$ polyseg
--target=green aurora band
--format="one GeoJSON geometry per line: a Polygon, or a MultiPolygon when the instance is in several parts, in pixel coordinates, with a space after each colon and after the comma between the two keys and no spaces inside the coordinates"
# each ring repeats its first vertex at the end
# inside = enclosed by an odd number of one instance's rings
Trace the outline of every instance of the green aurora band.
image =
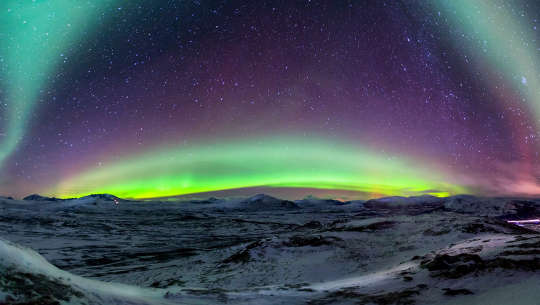
{"type": "Polygon", "coordinates": [[[0,134],[0,168],[22,141],[30,118],[30,114],[37,103],[43,91],[49,82],[55,78],[54,70],[75,48],[78,38],[88,34],[87,30],[90,26],[92,21],[97,19],[98,8],[105,3],[111,3],[111,0],[76,1],[72,0],[2,0],[0,6],[0,40],[0,71],[2,79],[1,86],[5,89],[0,104],[0,111],[4,112],[4,122],[0,122],[0,130],[4,131],[0,134]]]}
{"type": "Polygon", "coordinates": [[[449,177],[440,174],[435,170],[406,159],[389,157],[341,142],[321,140],[311,140],[301,137],[276,137],[258,139],[216,142],[211,144],[164,148],[129,157],[106,166],[91,168],[79,175],[65,179],[48,194],[62,197],[81,196],[93,193],[109,193],[126,198],[153,198],[230,189],[260,186],[269,187],[296,187],[341,190],[349,190],[370,193],[376,195],[414,195],[426,193],[442,196],[467,192],[465,188],[448,183],[449,177]]]}
{"type": "MultiPolygon", "coordinates": [[[[453,25],[460,29],[476,43],[472,45],[474,57],[485,60],[497,70],[503,72],[507,81],[511,83],[513,88],[519,91],[526,100],[530,109],[534,112],[537,123],[540,119],[540,79],[538,55],[538,44],[533,32],[537,28],[524,16],[517,16],[517,11],[511,10],[507,7],[513,2],[503,1],[481,0],[457,0],[447,1],[439,0],[434,3],[436,9],[445,13],[441,16],[447,17],[453,25]]],[[[461,44],[466,40],[462,37],[455,37],[457,43],[461,44]]]]}

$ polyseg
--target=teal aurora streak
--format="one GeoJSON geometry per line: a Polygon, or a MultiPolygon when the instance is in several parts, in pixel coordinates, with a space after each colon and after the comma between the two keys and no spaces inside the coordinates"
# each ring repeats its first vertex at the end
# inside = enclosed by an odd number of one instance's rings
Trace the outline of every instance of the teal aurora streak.
{"type": "Polygon", "coordinates": [[[97,8],[101,5],[112,2],[103,0],[83,1],[61,0],[50,1],[40,0],[4,0],[0,5],[0,72],[2,76],[1,86],[5,89],[5,97],[0,108],[5,108],[6,121],[0,121],[0,126],[4,131],[0,139],[0,168],[12,153],[22,141],[32,112],[39,103],[40,94],[55,77],[54,72],[57,65],[62,63],[76,48],[76,42],[93,30],[91,26],[96,19],[97,8]]]}

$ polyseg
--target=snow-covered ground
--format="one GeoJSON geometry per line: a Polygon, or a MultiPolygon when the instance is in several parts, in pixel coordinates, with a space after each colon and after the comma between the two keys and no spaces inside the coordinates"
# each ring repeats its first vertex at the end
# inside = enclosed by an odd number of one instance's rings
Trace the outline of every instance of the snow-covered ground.
{"type": "Polygon", "coordinates": [[[252,198],[227,200],[215,199],[193,202],[128,202],[109,196],[94,196],[62,201],[36,197],[31,200],[0,199],[0,304],[166,304],[471,304],[540,304],[540,256],[540,237],[527,222],[515,222],[540,217],[540,202],[528,199],[457,196],[443,199],[427,196],[406,198],[396,197],[366,201],[343,202],[313,198],[292,202],[257,194],[252,198]]]}

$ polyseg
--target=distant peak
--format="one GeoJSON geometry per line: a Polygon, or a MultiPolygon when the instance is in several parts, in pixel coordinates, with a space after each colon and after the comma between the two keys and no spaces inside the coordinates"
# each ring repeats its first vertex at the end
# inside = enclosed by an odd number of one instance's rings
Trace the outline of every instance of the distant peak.
{"type": "Polygon", "coordinates": [[[23,200],[36,201],[54,201],[63,200],[53,197],[48,197],[42,196],[38,194],[33,194],[28,196],[27,196],[23,198],[23,200]]]}
{"type": "Polygon", "coordinates": [[[93,194],[85,196],[84,196],[79,199],[90,198],[99,199],[112,201],[114,200],[118,201],[123,199],[120,198],[111,194],[93,194]]]}
{"type": "Polygon", "coordinates": [[[124,200],[116,196],[109,194],[95,194],[87,195],[82,197],[76,198],[62,199],[54,197],[50,197],[42,196],[38,194],[33,194],[23,198],[23,200],[32,201],[61,201],[77,199],[97,199],[111,201],[124,201],[124,200]]]}
{"type": "Polygon", "coordinates": [[[248,201],[257,201],[274,200],[282,200],[265,194],[257,194],[253,196],[248,198],[248,201]]]}

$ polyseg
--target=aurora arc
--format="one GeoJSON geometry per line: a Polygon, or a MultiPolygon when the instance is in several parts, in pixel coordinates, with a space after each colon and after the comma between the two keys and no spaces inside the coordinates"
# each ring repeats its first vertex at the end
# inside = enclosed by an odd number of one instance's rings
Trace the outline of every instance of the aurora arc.
{"type": "MultiPolygon", "coordinates": [[[[500,1],[489,1],[485,0],[473,1],[466,0],[444,1],[440,0],[435,2],[435,8],[445,12],[445,16],[458,28],[471,37],[476,43],[470,45],[473,49],[473,54],[478,58],[486,61],[498,71],[502,72],[507,80],[520,92],[528,103],[527,105],[533,112],[538,123],[540,119],[540,80],[538,66],[538,50],[539,46],[533,33],[536,27],[525,24],[525,18],[518,18],[512,15],[516,11],[505,8],[500,1]]],[[[463,37],[456,38],[461,41],[463,37]]]]}
{"type": "Polygon", "coordinates": [[[255,139],[217,142],[180,147],[164,147],[141,154],[129,156],[120,161],[88,169],[74,176],[65,179],[48,194],[64,197],[81,196],[96,193],[110,193],[121,197],[137,199],[163,197],[220,190],[260,186],[271,187],[298,187],[324,189],[351,190],[381,195],[396,195],[429,193],[442,196],[466,192],[465,188],[449,183],[448,176],[404,158],[395,158],[371,152],[358,146],[323,139],[309,140],[299,137],[274,137],[255,139]]]}
{"type": "Polygon", "coordinates": [[[0,122],[0,128],[3,132],[0,138],[0,167],[22,141],[33,109],[38,103],[39,98],[48,83],[55,77],[52,73],[57,65],[73,52],[75,42],[90,29],[91,22],[96,20],[96,14],[100,6],[111,1],[102,0],[86,1],[56,0],[52,1],[42,0],[33,1],[27,0],[4,0],[0,5],[0,30],[2,34],[0,46],[0,72],[2,77],[0,85],[4,90],[1,102],[4,113],[4,120],[0,122]]]}

